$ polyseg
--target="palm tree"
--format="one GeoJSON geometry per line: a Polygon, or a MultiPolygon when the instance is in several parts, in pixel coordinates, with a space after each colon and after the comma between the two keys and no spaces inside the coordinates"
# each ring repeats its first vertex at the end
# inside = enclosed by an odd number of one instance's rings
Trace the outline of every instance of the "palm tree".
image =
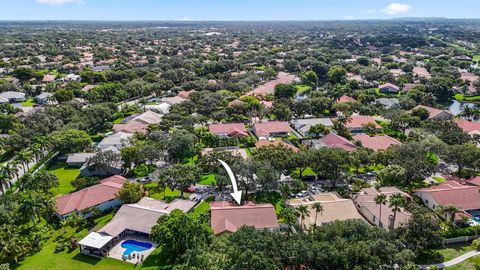
{"type": "Polygon", "coordinates": [[[291,227],[296,223],[298,219],[298,215],[297,211],[289,207],[284,207],[281,209],[280,216],[282,219],[283,217],[284,222],[291,227]]]}
{"type": "Polygon", "coordinates": [[[10,180],[9,182],[9,177],[5,174],[1,172],[0,173],[0,187],[1,193],[4,193],[8,188],[9,184],[10,180]]]}
{"type": "Polygon", "coordinates": [[[304,220],[308,217],[310,216],[310,214],[309,207],[306,205],[301,205],[296,209],[299,217],[301,218],[301,224],[304,224],[304,220]]]}
{"type": "Polygon", "coordinates": [[[458,208],[454,206],[450,205],[447,206],[439,205],[436,210],[437,214],[443,218],[444,218],[450,222],[452,224],[454,223],[455,219],[455,214],[458,210],[458,208]]]}
{"type": "Polygon", "coordinates": [[[473,108],[469,106],[465,106],[462,111],[461,114],[461,116],[465,117],[465,119],[470,120],[473,118],[474,114],[474,110],[473,108]]]}
{"type": "Polygon", "coordinates": [[[406,202],[405,199],[402,194],[398,193],[396,193],[389,198],[389,207],[392,208],[393,208],[393,218],[392,222],[390,226],[390,230],[393,230],[395,225],[396,217],[397,213],[400,208],[400,207],[404,206],[406,202]]]}
{"type": "Polygon", "coordinates": [[[318,213],[322,214],[324,210],[324,209],[323,205],[319,202],[318,202],[314,204],[313,207],[315,210],[315,228],[317,224],[317,219],[318,213]]]}
{"type": "Polygon", "coordinates": [[[23,171],[24,172],[28,171],[29,169],[29,164],[33,157],[32,153],[31,152],[26,150],[21,150],[17,155],[16,160],[22,165],[23,171]]]}
{"type": "Polygon", "coordinates": [[[8,182],[10,188],[11,186],[11,181],[14,177],[18,177],[18,168],[13,164],[9,163],[7,164],[1,168],[1,173],[5,174],[8,178],[8,182]]]}
{"type": "Polygon", "coordinates": [[[39,218],[38,209],[42,206],[40,202],[36,193],[32,192],[23,192],[21,193],[20,194],[20,206],[19,211],[30,218],[34,226],[36,225],[36,216],[38,216],[39,218]]]}
{"type": "Polygon", "coordinates": [[[385,205],[387,201],[387,198],[385,194],[381,193],[379,193],[374,199],[375,203],[380,206],[379,211],[379,226],[383,228],[382,219],[382,205],[385,205]]]}

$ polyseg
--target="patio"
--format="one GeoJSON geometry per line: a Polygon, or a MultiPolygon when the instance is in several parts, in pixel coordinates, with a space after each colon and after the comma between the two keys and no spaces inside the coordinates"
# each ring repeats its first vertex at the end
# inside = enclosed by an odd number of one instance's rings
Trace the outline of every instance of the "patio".
{"type": "Polygon", "coordinates": [[[143,254],[143,261],[155,250],[156,246],[157,245],[148,238],[148,237],[138,235],[134,234],[136,235],[127,235],[112,248],[106,256],[115,259],[124,261],[135,264],[143,262],[138,258],[140,257],[141,259],[143,254]],[[126,240],[134,240],[142,242],[151,243],[153,246],[149,249],[144,251],[138,252],[136,251],[131,253],[131,259],[128,259],[124,260],[123,257],[123,253],[124,253],[126,249],[121,246],[126,240]]]}

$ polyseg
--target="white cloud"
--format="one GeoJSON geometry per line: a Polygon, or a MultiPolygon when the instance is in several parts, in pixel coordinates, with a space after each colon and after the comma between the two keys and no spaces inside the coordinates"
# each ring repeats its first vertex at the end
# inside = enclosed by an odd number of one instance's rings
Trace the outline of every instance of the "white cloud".
{"type": "Polygon", "coordinates": [[[406,4],[394,3],[393,3],[389,5],[382,11],[384,12],[391,15],[408,12],[411,8],[412,7],[406,4]]]}
{"type": "Polygon", "coordinates": [[[184,17],[180,19],[183,21],[188,21],[192,20],[188,17],[184,17]]]}
{"type": "Polygon", "coordinates": [[[57,5],[61,5],[69,3],[76,3],[80,4],[84,2],[81,0],[35,0],[40,4],[57,5]]]}

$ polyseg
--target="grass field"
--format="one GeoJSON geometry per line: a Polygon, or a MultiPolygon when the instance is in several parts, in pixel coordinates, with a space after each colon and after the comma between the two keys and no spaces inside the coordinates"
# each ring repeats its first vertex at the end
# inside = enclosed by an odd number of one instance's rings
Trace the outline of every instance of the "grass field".
{"type": "Polygon", "coordinates": [[[23,102],[21,104],[22,107],[33,107],[35,103],[34,99],[30,97],[31,98],[29,98],[23,102]]]}
{"type": "Polygon", "coordinates": [[[297,92],[297,94],[301,94],[305,92],[310,90],[311,88],[310,86],[306,85],[305,85],[299,84],[301,85],[296,85],[295,88],[297,92]]]}
{"type": "Polygon", "coordinates": [[[477,257],[473,257],[454,266],[446,268],[446,270],[475,270],[480,268],[480,256],[475,256],[477,257]]]}
{"type": "Polygon", "coordinates": [[[210,208],[210,203],[206,201],[203,201],[195,208],[193,213],[196,214],[200,214],[208,212],[210,208]]]}
{"type": "Polygon", "coordinates": [[[469,101],[473,102],[480,101],[480,95],[470,96],[465,96],[462,94],[458,93],[454,95],[455,100],[456,100],[460,102],[467,101],[467,102],[469,101]]]}
{"type": "Polygon", "coordinates": [[[479,62],[480,60],[480,54],[475,54],[473,57],[473,61],[479,62]]]}
{"type": "Polygon", "coordinates": [[[198,184],[205,185],[216,185],[215,173],[211,173],[209,174],[202,175],[202,177],[198,183],[198,184]]]}
{"type": "Polygon", "coordinates": [[[77,168],[72,168],[68,167],[66,163],[62,162],[58,162],[49,166],[46,170],[51,173],[57,176],[59,180],[59,186],[52,189],[52,193],[55,195],[70,193],[76,189],[70,184],[72,180],[76,179],[80,174],[80,170],[77,168]]]}

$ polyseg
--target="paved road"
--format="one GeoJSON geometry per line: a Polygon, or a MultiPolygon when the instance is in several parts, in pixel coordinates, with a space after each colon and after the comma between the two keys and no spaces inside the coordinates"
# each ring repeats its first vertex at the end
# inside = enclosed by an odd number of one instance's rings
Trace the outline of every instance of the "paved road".
{"type": "Polygon", "coordinates": [[[431,266],[435,266],[441,269],[455,265],[460,263],[470,258],[475,256],[480,255],[480,251],[471,251],[464,254],[449,261],[441,263],[430,265],[420,265],[418,266],[422,269],[427,269],[427,267],[431,266]]]}

